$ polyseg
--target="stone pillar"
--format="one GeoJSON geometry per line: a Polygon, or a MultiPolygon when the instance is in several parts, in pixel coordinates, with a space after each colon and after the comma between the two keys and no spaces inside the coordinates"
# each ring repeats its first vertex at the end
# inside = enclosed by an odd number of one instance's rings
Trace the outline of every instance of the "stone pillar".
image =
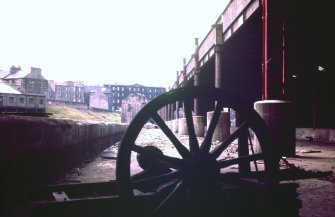
{"type": "MultiPolygon", "coordinates": [[[[175,116],[173,121],[172,122],[172,132],[174,133],[178,133],[178,127],[179,111],[179,101],[176,101],[175,104],[175,116]]],[[[179,84],[179,71],[177,71],[176,76],[177,82],[176,80],[177,84],[177,88],[179,88],[180,82],[179,84]]],[[[181,76],[183,74],[181,73],[180,73],[181,76]]]]}
{"type": "MultiPolygon", "coordinates": [[[[199,103],[199,99],[194,99],[194,111],[195,115],[198,115],[196,116],[200,115],[200,110],[199,105],[200,107],[199,103]]],[[[194,86],[199,86],[199,70],[197,69],[195,69],[194,78],[194,86]]]]}
{"type": "Polygon", "coordinates": [[[215,87],[218,88],[222,88],[222,55],[222,45],[215,45],[214,49],[215,57],[215,87]]]}
{"type": "MultiPolygon", "coordinates": [[[[195,55],[194,53],[193,57],[195,60],[194,77],[194,86],[200,86],[200,75],[199,77],[200,70],[200,66],[198,52],[198,38],[195,38],[195,55]]],[[[196,99],[194,101],[194,112],[196,116],[198,116],[200,115],[199,106],[199,101],[200,100],[196,99]]]]}
{"type": "Polygon", "coordinates": [[[179,118],[178,121],[178,134],[181,135],[188,135],[188,130],[187,125],[186,118],[179,118]]]}
{"type": "Polygon", "coordinates": [[[196,136],[199,137],[203,137],[205,133],[204,118],[204,116],[198,116],[194,115],[193,118],[194,127],[196,136]]]}
{"type": "MultiPolygon", "coordinates": [[[[259,101],[254,103],[254,109],[258,112],[265,122],[271,133],[274,139],[275,144],[275,149],[281,154],[287,156],[295,156],[295,128],[293,112],[293,107],[292,102],[288,101],[276,100],[265,100],[263,101],[259,101]]],[[[256,149],[255,147],[256,152],[260,152],[261,149],[258,143],[256,143],[256,149]]]]}
{"type": "Polygon", "coordinates": [[[174,133],[178,133],[178,127],[179,111],[179,106],[180,108],[179,103],[179,101],[176,101],[176,115],[174,120],[173,121],[172,128],[172,132],[174,133]]]}
{"type": "Polygon", "coordinates": [[[173,120],[174,118],[174,104],[170,104],[170,120],[173,120]]]}
{"type": "Polygon", "coordinates": [[[167,107],[167,119],[165,120],[169,121],[170,119],[170,104],[169,104],[165,107],[167,107]]]}
{"type": "MultiPolygon", "coordinates": [[[[223,50],[222,43],[222,36],[220,38],[220,34],[222,35],[222,26],[220,25],[213,25],[213,28],[216,28],[217,32],[217,39],[216,43],[217,43],[214,48],[215,62],[215,87],[218,88],[222,88],[223,84],[222,79],[223,68],[222,61],[222,54],[223,50]]],[[[229,111],[222,111],[220,115],[219,120],[213,135],[212,142],[216,142],[217,141],[221,142],[225,140],[230,134],[230,116],[229,111]]],[[[209,111],[211,112],[207,112],[207,129],[212,118],[214,111],[209,111]]]]}
{"type": "MultiPolygon", "coordinates": [[[[193,120],[195,131],[196,136],[201,137],[203,137],[205,133],[205,117],[200,115],[200,104],[199,99],[194,99],[194,113],[193,120]]],[[[200,71],[200,67],[198,55],[198,38],[195,38],[195,53],[192,57],[195,59],[194,78],[194,86],[200,86],[200,80],[199,75],[200,71]]]]}
{"type": "MultiPolygon", "coordinates": [[[[229,112],[223,111],[221,111],[221,112],[218,123],[216,127],[212,138],[212,142],[217,142],[217,141],[221,142],[225,140],[230,134],[230,116],[229,112]]],[[[207,131],[211,120],[214,113],[214,111],[209,111],[211,112],[207,112],[207,131]]]]}

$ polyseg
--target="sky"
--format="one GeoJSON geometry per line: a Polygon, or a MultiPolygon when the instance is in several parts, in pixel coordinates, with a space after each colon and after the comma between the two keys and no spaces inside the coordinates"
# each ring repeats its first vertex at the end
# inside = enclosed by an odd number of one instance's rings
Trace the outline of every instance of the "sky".
{"type": "Polygon", "coordinates": [[[12,65],[19,66],[24,70],[30,70],[30,67],[41,67],[43,76],[48,80],[63,81],[71,80],[76,81],[82,81],[87,85],[98,85],[119,83],[126,84],[139,84],[150,86],[170,87],[176,79],[176,72],[183,70],[183,58],[189,60],[195,49],[194,38],[199,38],[200,43],[225,8],[229,0],[124,0],[120,1],[110,0],[1,0],[0,5],[0,70],[8,70],[12,65]]]}

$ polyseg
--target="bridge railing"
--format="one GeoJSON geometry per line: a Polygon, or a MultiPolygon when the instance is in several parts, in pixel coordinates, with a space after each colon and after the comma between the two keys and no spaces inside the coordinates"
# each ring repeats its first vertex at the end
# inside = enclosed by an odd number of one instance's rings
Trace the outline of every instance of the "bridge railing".
{"type": "Polygon", "coordinates": [[[242,26],[245,21],[258,9],[261,4],[262,0],[233,0],[235,1],[230,1],[229,3],[219,18],[217,19],[216,24],[220,24],[222,25],[223,35],[223,42],[225,42],[230,36],[234,34],[239,27],[242,26]]]}
{"type": "Polygon", "coordinates": [[[190,74],[192,74],[193,71],[195,67],[196,62],[195,59],[194,55],[192,55],[192,56],[188,63],[186,64],[185,71],[187,79],[188,79],[190,74]]]}
{"type": "MultiPolygon", "coordinates": [[[[208,33],[198,47],[196,51],[198,58],[200,67],[204,65],[214,54],[214,48],[216,44],[222,44],[230,38],[239,28],[262,4],[262,0],[231,0],[228,4],[208,33]]],[[[197,63],[193,54],[191,58],[185,67],[186,76],[186,80],[189,80],[194,74],[194,70],[197,63]]]]}
{"type": "Polygon", "coordinates": [[[180,73],[179,77],[178,78],[178,83],[179,85],[183,83],[184,81],[184,73],[180,73]]]}
{"type": "Polygon", "coordinates": [[[202,60],[211,48],[212,48],[216,41],[216,29],[212,28],[206,36],[199,46],[198,52],[199,60],[202,60]]]}

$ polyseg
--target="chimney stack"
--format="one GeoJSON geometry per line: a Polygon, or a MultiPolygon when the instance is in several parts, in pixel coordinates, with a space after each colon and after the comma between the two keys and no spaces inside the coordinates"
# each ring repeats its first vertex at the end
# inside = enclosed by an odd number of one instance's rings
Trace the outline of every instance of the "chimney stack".
{"type": "Polygon", "coordinates": [[[41,68],[31,67],[31,73],[34,78],[40,78],[41,76],[41,68]]]}
{"type": "Polygon", "coordinates": [[[14,74],[22,69],[21,68],[20,66],[16,67],[17,66],[12,65],[10,69],[10,74],[14,74]]]}

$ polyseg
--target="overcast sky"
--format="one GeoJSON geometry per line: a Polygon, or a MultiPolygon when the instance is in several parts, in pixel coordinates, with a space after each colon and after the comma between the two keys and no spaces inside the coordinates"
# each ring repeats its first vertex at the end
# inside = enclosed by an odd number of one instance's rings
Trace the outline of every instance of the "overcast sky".
{"type": "Polygon", "coordinates": [[[175,80],[177,71],[182,70],[183,58],[189,59],[194,50],[194,38],[198,37],[201,41],[224,9],[229,0],[124,0],[117,1],[110,0],[0,0],[0,69],[7,70],[13,65],[19,66],[23,69],[28,70],[32,67],[42,67],[42,74],[49,80],[64,81],[68,80],[83,81],[86,85],[119,83],[130,84],[137,83],[147,85],[169,87],[175,80]]]}

